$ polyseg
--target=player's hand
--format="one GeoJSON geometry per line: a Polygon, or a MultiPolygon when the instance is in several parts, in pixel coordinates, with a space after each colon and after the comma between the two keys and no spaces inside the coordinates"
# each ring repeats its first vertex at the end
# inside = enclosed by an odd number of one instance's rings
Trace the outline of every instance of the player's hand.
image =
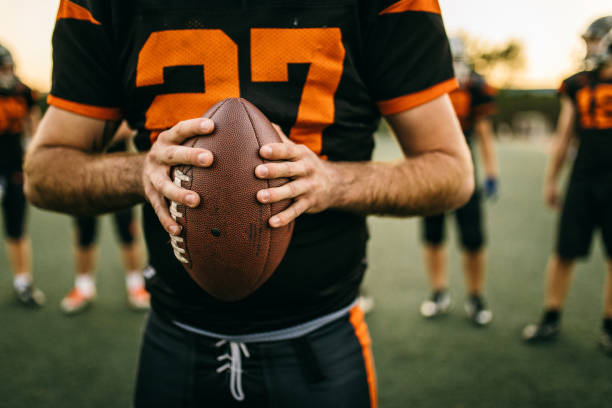
{"type": "Polygon", "coordinates": [[[283,143],[272,143],[262,146],[260,150],[260,156],[265,159],[278,162],[258,165],[255,170],[255,175],[262,179],[289,178],[289,182],[279,187],[260,190],[257,194],[257,199],[262,203],[271,203],[289,199],[293,200],[292,204],[285,210],[270,218],[269,223],[271,227],[281,227],[288,224],[302,214],[319,212],[329,207],[332,198],[333,186],[330,168],[330,164],[321,159],[305,145],[298,145],[288,139],[279,127],[275,125],[277,131],[283,140],[283,143]]]}
{"type": "Polygon", "coordinates": [[[499,183],[497,177],[493,176],[487,176],[484,185],[484,189],[485,197],[493,201],[497,201],[499,194],[499,183]]]}
{"type": "Polygon", "coordinates": [[[549,207],[555,210],[558,210],[560,206],[560,200],[558,191],[556,183],[552,182],[548,182],[544,184],[544,189],[543,193],[545,202],[549,207]]]}
{"type": "Polygon", "coordinates": [[[188,164],[201,167],[209,167],[213,161],[213,156],[211,152],[205,149],[188,147],[179,145],[185,140],[195,136],[209,134],[213,131],[214,127],[212,120],[205,118],[198,118],[180,122],[172,128],[161,133],[146,156],[143,166],[142,180],[145,197],[152,206],[162,225],[169,234],[176,235],[180,233],[181,227],[172,218],[169,212],[166,199],[191,207],[196,207],[200,201],[199,195],[192,191],[177,186],[170,178],[170,170],[172,166],[188,164]]]}

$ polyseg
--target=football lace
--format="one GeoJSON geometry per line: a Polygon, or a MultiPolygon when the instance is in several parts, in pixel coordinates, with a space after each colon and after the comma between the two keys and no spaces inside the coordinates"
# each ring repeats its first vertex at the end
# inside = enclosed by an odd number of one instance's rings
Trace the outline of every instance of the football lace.
{"type": "MultiPolygon", "coordinates": [[[[171,244],[175,256],[180,262],[185,263],[189,263],[189,261],[184,255],[186,250],[179,245],[185,242],[182,236],[170,235],[171,244]]],[[[176,168],[174,171],[174,182],[177,186],[182,187],[182,181],[189,182],[190,180],[189,176],[188,176],[176,168]]],[[[183,218],[183,213],[178,211],[178,203],[172,200],[169,209],[171,216],[176,222],[177,218],[183,218]]]]}

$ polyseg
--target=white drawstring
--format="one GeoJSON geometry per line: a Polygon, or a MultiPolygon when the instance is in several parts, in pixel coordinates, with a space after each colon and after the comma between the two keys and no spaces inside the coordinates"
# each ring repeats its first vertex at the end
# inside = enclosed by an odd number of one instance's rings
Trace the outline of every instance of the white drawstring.
{"type": "MultiPolygon", "coordinates": [[[[230,391],[234,399],[238,401],[244,400],[245,396],[242,387],[242,361],[241,354],[244,354],[247,358],[251,357],[245,344],[241,342],[230,341],[229,343],[231,355],[226,353],[217,357],[217,361],[229,360],[229,362],[217,368],[216,372],[220,373],[230,368],[230,391]]],[[[214,345],[219,348],[228,342],[225,340],[220,340],[214,345]]]]}
{"type": "MultiPolygon", "coordinates": [[[[184,240],[181,236],[170,235],[171,245],[173,249],[175,257],[181,262],[186,263],[190,262],[182,255],[186,252],[184,248],[180,247],[179,244],[184,242],[184,240]]],[[[182,181],[190,182],[190,178],[185,174],[176,168],[174,171],[174,182],[177,186],[182,187],[182,181]]],[[[169,209],[170,213],[172,217],[175,221],[184,215],[180,212],[179,212],[177,207],[178,203],[172,200],[169,209]]]]}

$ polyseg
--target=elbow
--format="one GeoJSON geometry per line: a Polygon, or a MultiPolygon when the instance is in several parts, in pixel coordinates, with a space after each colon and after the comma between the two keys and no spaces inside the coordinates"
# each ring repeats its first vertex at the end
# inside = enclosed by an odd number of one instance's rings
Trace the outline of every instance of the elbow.
{"type": "Polygon", "coordinates": [[[468,154],[458,165],[455,186],[455,192],[452,199],[452,209],[460,207],[467,203],[474,193],[475,187],[475,175],[471,156],[468,154]]]}
{"type": "Polygon", "coordinates": [[[25,157],[23,169],[24,179],[24,193],[28,201],[33,205],[40,208],[45,208],[43,199],[39,192],[39,188],[40,170],[36,164],[36,160],[33,161],[31,152],[28,152],[25,157]]]}

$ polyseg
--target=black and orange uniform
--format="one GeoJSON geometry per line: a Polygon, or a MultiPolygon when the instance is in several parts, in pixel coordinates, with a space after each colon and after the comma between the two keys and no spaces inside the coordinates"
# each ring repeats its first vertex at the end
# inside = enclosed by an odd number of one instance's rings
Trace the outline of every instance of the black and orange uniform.
{"type": "Polygon", "coordinates": [[[601,80],[597,71],[585,71],[577,74],[563,81],[558,93],[571,99],[576,109],[575,132],[579,140],[578,152],[574,161],[561,215],[556,248],[558,255],[563,259],[571,260],[588,255],[595,230],[601,229],[605,250],[608,258],[612,258],[612,80],[601,80]]]}
{"type": "MultiPolygon", "coordinates": [[[[472,137],[476,121],[493,113],[495,109],[494,100],[496,90],[488,85],[483,77],[472,71],[466,83],[461,83],[459,88],[450,93],[450,97],[453,107],[458,118],[470,149],[472,149],[472,137]]],[[[458,227],[460,241],[463,248],[470,251],[475,251],[481,249],[485,242],[483,227],[481,198],[482,194],[481,189],[477,187],[469,201],[463,206],[454,211],[458,227]]],[[[445,214],[423,217],[423,238],[426,243],[433,245],[439,245],[445,241],[445,214]]]]}
{"type": "Polygon", "coordinates": [[[12,239],[20,239],[24,233],[26,206],[26,201],[23,189],[23,180],[22,165],[24,152],[23,141],[24,123],[35,103],[36,97],[34,92],[18,80],[10,89],[0,88],[0,185],[5,231],[6,236],[12,239]]]}
{"type": "MultiPolygon", "coordinates": [[[[127,208],[114,213],[113,218],[117,234],[122,245],[130,245],[134,242],[135,236],[135,226],[133,212],[133,208],[127,208]]],[[[98,219],[96,216],[74,216],[77,235],[77,245],[82,248],[86,248],[95,243],[97,237],[98,219]]],[[[107,153],[124,152],[128,151],[127,141],[123,140],[114,143],[107,149],[107,153]]]]}
{"type": "MultiPolygon", "coordinates": [[[[304,144],[327,161],[366,161],[371,159],[374,133],[382,116],[404,111],[432,100],[456,88],[448,44],[437,0],[388,1],[342,0],[238,1],[217,2],[196,0],[61,1],[53,41],[54,72],[49,104],[83,115],[110,120],[127,119],[131,128],[137,129],[136,146],[146,151],[159,133],[182,120],[198,117],[221,98],[245,97],[282,128],[293,141],[304,144]]],[[[349,307],[355,299],[366,267],[364,260],[368,235],[364,216],[334,210],[298,217],[289,248],[280,266],[266,283],[246,299],[231,304],[214,300],[192,280],[174,256],[167,236],[149,204],[144,206],[143,221],[151,268],[146,274],[155,322],[176,323],[164,333],[185,345],[193,341],[185,330],[175,331],[177,325],[229,336],[272,332],[298,326],[349,307]]],[[[363,372],[347,372],[343,386],[329,376],[327,355],[313,343],[302,360],[320,362],[324,376],[314,375],[327,401],[299,396],[310,387],[274,390],[264,387],[258,391],[253,383],[263,384],[268,374],[252,379],[243,404],[253,398],[283,400],[279,392],[291,397],[291,406],[330,405],[329,398],[341,402],[351,386],[357,398],[351,406],[362,406],[364,394],[367,401],[375,401],[375,384],[367,330],[359,313],[345,314],[342,321],[351,328],[352,338],[342,340],[355,346],[363,372]]],[[[150,328],[145,335],[142,360],[150,358],[158,344],[150,328]]],[[[195,375],[210,376],[199,361],[193,364],[177,358],[176,363],[195,368],[195,375]]],[[[183,382],[180,388],[191,402],[198,384],[183,382]]],[[[206,398],[227,398],[227,381],[223,392],[208,392],[206,398]]],[[[264,360],[275,353],[262,345],[260,358],[264,360]]],[[[321,336],[327,325],[307,335],[321,336]]],[[[211,403],[225,406],[223,399],[211,403]]]]}

